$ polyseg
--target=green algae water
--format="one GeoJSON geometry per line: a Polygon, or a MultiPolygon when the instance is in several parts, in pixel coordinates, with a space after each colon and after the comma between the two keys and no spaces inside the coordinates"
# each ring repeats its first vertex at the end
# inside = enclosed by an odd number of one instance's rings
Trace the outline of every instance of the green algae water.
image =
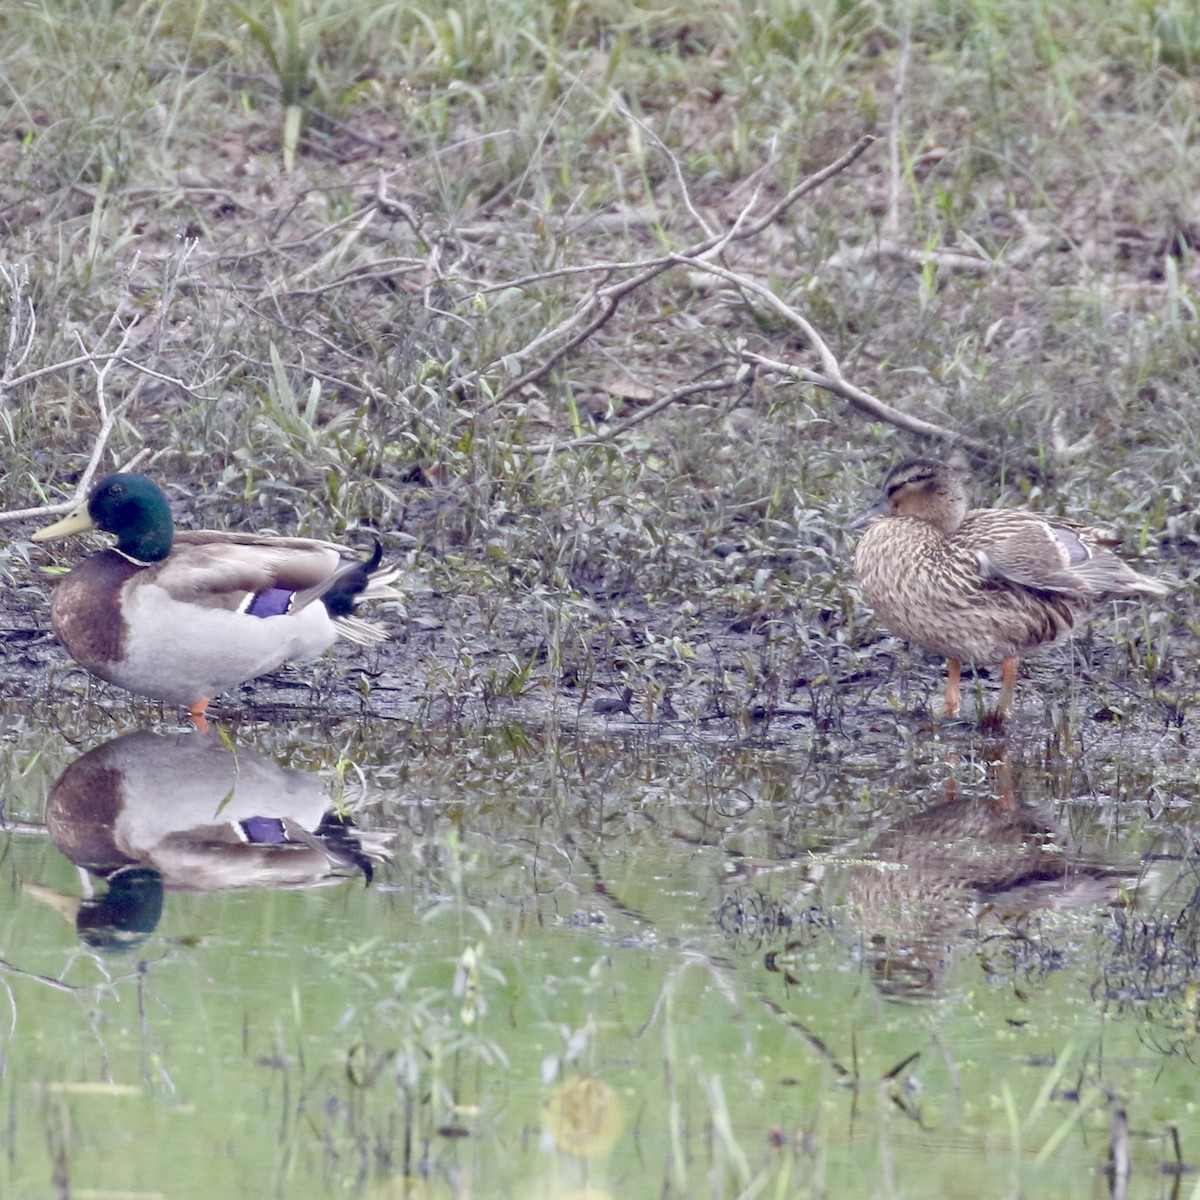
{"type": "Polygon", "coordinates": [[[2,743],[8,773],[0,925],[0,1192],[6,1197],[602,1197],[1193,1195],[1200,1144],[1196,1075],[1200,901],[1186,780],[1118,758],[1080,767],[960,739],[896,747],[828,744],[817,750],[712,743],[642,730],[426,732],[360,722],[309,728],[234,727],[208,737],[176,730],[47,730],[13,718],[2,743]]]}

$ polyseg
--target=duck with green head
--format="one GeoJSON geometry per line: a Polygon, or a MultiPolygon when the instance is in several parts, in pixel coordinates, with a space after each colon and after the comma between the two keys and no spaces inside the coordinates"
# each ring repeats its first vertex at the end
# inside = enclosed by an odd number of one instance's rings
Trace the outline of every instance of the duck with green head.
{"type": "Polygon", "coordinates": [[[189,708],[194,723],[205,729],[204,711],[212,697],[289,662],[320,656],[340,635],[363,645],[387,638],[382,628],[353,616],[357,601],[394,598],[395,570],[380,571],[381,547],[367,560],[347,559],[336,545],[308,539],[269,537],[212,531],[176,531],[167,498],[149,478],[126,472],[99,480],[86,501],[60,521],[35,532],[33,541],[44,542],[95,529],[116,535],[116,544],[83,560],[55,587],[51,605],[51,625],[72,657],[90,672],[135,693],[189,708]]]}

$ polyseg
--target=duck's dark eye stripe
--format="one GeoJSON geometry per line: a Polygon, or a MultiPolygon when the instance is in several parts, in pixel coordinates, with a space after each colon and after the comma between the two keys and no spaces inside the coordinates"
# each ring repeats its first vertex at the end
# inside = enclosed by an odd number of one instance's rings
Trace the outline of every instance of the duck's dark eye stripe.
{"type": "Polygon", "coordinates": [[[905,476],[887,488],[887,494],[890,498],[898,492],[907,488],[920,487],[936,483],[936,477],[931,472],[905,476]]]}

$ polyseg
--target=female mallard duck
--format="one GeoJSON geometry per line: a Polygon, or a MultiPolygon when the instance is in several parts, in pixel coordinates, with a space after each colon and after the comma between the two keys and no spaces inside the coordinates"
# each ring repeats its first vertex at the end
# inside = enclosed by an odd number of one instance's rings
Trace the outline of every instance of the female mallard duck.
{"type": "Polygon", "coordinates": [[[47,541],[96,528],[116,535],[116,545],[82,561],[54,588],[50,620],[71,657],[91,672],[130,691],[173,704],[188,705],[194,723],[205,729],[204,711],[211,697],[290,661],[313,658],[329,648],[340,634],[362,645],[387,638],[384,630],[353,616],[356,600],[394,597],[394,569],[377,574],[382,553],[378,541],[370,560],[348,561],[334,545],[307,539],[264,537],[212,531],[175,531],[167,498],[151,480],[136,474],[113,474],[99,481],[87,501],[61,520],[33,534],[33,541],[47,541]]]}
{"type": "Polygon", "coordinates": [[[961,662],[1000,662],[1002,684],[995,718],[1003,720],[1012,702],[1019,656],[1070,632],[1080,611],[1099,599],[1140,595],[1163,598],[1170,589],[1128,567],[1107,548],[1118,543],[1108,532],[1059,518],[1021,510],[968,509],[965,481],[959,472],[940,462],[914,458],[893,468],[885,479],[881,496],[854,524],[868,526],[857,547],[855,565],[862,592],[882,623],[902,638],[949,659],[945,697],[948,716],[959,715],[961,662]]]}

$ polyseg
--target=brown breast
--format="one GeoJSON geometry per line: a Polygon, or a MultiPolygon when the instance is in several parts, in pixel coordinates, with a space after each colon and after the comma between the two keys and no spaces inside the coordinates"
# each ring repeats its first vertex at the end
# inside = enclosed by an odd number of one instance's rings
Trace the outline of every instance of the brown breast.
{"type": "Polygon", "coordinates": [[[90,557],[75,567],[67,577],[56,585],[51,602],[51,621],[56,633],[74,659],[83,666],[99,673],[106,665],[121,661],[125,656],[128,628],[121,614],[120,593],[126,583],[145,569],[134,564],[112,549],[90,557]]]}

